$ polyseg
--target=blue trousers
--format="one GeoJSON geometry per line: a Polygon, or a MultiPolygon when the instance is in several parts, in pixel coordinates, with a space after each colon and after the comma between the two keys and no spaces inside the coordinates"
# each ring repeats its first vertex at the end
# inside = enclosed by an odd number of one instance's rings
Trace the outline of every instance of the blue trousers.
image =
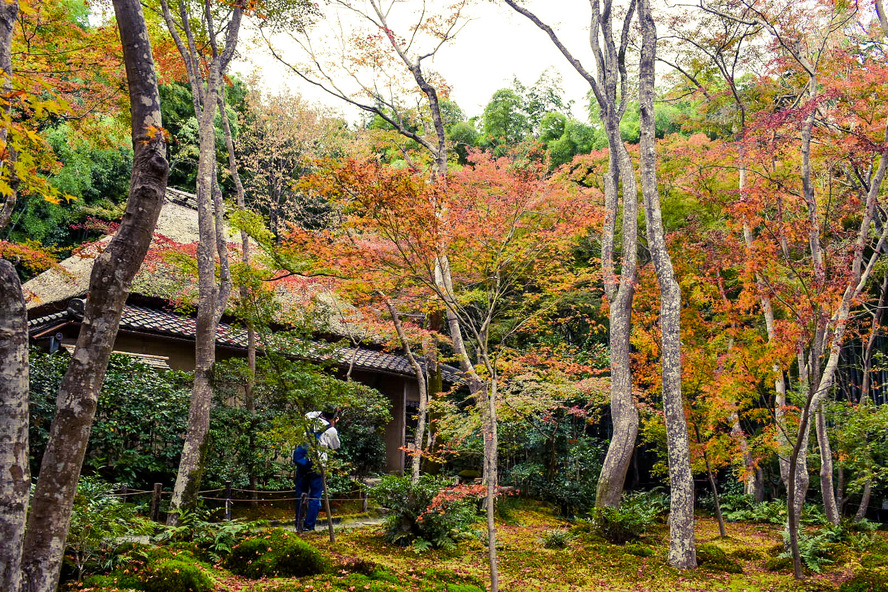
{"type": "Polygon", "coordinates": [[[321,498],[323,494],[323,480],[321,474],[309,470],[297,468],[295,478],[295,490],[297,491],[296,510],[296,521],[297,527],[302,513],[301,495],[304,493],[308,495],[308,507],[304,522],[304,530],[315,530],[316,522],[321,503],[321,498]]]}

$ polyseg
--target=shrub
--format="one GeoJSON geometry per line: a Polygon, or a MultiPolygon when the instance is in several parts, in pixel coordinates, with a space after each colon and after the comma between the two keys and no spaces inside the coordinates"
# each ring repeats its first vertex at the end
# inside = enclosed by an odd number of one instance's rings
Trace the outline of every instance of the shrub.
{"type": "Polygon", "coordinates": [[[541,538],[542,546],[547,549],[564,549],[570,541],[575,537],[569,530],[563,529],[551,529],[543,532],[541,538]]]}
{"type": "Polygon", "coordinates": [[[475,498],[481,493],[475,488],[466,486],[450,487],[447,479],[425,475],[421,476],[418,483],[411,483],[409,478],[390,475],[382,478],[379,484],[370,490],[370,496],[379,504],[391,511],[385,522],[385,539],[393,544],[405,545],[413,543],[419,550],[428,547],[440,548],[452,546],[461,533],[467,530],[476,517],[475,498]]]}
{"type": "Polygon", "coordinates": [[[696,553],[698,564],[711,570],[720,571],[728,573],[742,573],[742,569],[735,559],[731,558],[723,549],[713,544],[703,544],[697,546],[696,553]]]}
{"type": "Polygon", "coordinates": [[[149,566],[145,573],[142,588],[146,592],[212,592],[215,588],[213,580],[194,562],[183,559],[171,559],[149,566]]]}
{"type": "Polygon", "coordinates": [[[225,565],[232,573],[255,579],[266,577],[299,577],[324,573],[330,570],[329,561],[314,547],[291,533],[282,529],[276,529],[255,534],[234,546],[230,554],[225,560],[225,565]]]}
{"type": "Polygon", "coordinates": [[[888,589],[888,573],[875,571],[868,569],[862,569],[855,572],[851,578],[843,583],[839,589],[839,592],[880,592],[888,589]]]}
{"type": "Polygon", "coordinates": [[[668,511],[669,505],[668,496],[655,492],[643,492],[627,495],[619,508],[594,508],[591,514],[591,525],[594,532],[611,543],[620,544],[639,540],[644,533],[652,526],[657,518],[668,511]]]}

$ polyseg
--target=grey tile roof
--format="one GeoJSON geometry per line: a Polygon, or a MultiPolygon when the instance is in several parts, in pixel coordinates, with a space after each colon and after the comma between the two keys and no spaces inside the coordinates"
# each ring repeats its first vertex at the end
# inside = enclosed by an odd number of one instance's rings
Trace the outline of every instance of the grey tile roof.
{"type": "MultiPolygon", "coordinates": [[[[345,368],[352,366],[357,370],[362,370],[411,377],[415,375],[407,356],[382,352],[365,348],[337,348],[332,351],[324,348],[320,344],[306,356],[317,361],[331,361],[334,365],[345,368]]],[[[191,340],[196,338],[196,319],[169,311],[141,306],[126,305],[121,316],[120,330],[155,334],[191,340]]],[[[247,333],[244,329],[224,323],[218,323],[216,345],[241,349],[247,349],[247,333]]],[[[80,321],[83,315],[76,313],[73,306],[66,311],[52,314],[29,321],[29,332],[37,333],[39,329],[64,320],[80,321]]],[[[459,381],[458,370],[445,366],[444,378],[447,382],[454,383],[459,381]]]]}

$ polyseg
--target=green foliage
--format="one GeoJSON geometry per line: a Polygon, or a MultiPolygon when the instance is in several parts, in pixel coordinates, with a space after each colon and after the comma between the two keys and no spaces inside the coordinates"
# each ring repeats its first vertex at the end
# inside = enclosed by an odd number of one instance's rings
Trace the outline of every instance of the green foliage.
{"type": "Polygon", "coordinates": [[[256,579],[266,577],[300,577],[324,573],[330,570],[330,562],[320,551],[294,534],[282,529],[275,529],[268,531],[261,531],[252,535],[235,545],[230,554],[225,560],[225,566],[235,574],[256,579]]]}
{"type": "MultiPolygon", "coordinates": [[[[824,528],[811,534],[800,530],[798,540],[799,552],[803,563],[807,568],[816,573],[821,573],[824,565],[833,564],[836,552],[836,537],[843,536],[841,526],[833,528],[824,528]]],[[[778,557],[791,559],[792,555],[789,549],[789,533],[784,531],[784,545],[785,551],[778,557]]]]}
{"type": "Polygon", "coordinates": [[[639,492],[626,495],[619,508],[594,508],[591,513],[591,524],[594,532],[606,540],[615,544],[623,544],[633,541],[638,541],[653,525],[659,516],[663,515],[669,508],[668,496],[660,492],[639,492]]]}
{"type": "Polygon", "coordinates": [[[174,526],[164,526],[159,534],[152,539],[156,542],[169,545],[179,543],[185,543],[199,554],[214,562],[218,562],[231,551],[240,539],[247,533],[251,531],[252,526],[238,521],[209,522],[209,512],[202,508],[192,510],[180,510],[178,524],[174,526]]]}
{"type": "Polygon", "coordinates": [[[387,541],[400,545],[413,544],[416,549],[452,547],[461,535],[467,531],[477,515],[474,500],[459,496],[448,496],[445,490],[451,483],[447,478],[422,475],[417,483],[413,484],[408,477],[388,475],[382,478],[379,484],[370,489],[370,496],[378,504],[390,510],[385,522],[385,536],[387,541]]]}
{"type": "Polygon", "coordinates": [[[577,536],[568,529],[551,529],[543,532],[540,539],[543,547],[547,549],[563,549],[577,536]]]}
{"type": "Polygon", "coordinates": [[[722,549],[716,545],[712,544],[702,544],[697,546],[696,553],[698,564],[707,569],[729,573],[742,573],[743,570],[737,561],[731,557],[722,549]]]}
{"type": "Polygon", "coordinates": [[[502,482],[519,488],[523,494],[558,506],[564,516],[582,515],[589,511],[594,503],[601,462],[607,446],[591,428],[591,420],[598,416],[600,408],[594,398],[558,384],[550,382],[513,380],[502,388],[502,397],[509,401],[509,409],[521,412],[502,415],[499,428],[501,457],[501,466],[505,469],[502,482]],[[509,459],[514,455],[519,461],[512,464],[509,459]]]}
{"type": "MultiPolygon", "coordinates": [[[[173,372],[159,372],[127,356],[112,354],[99,398],[84,465],[87,472],[95,472],[115,481],[146,488],[155,482],[170,482],[174,480],[186,425],[190,395],[187,375],[173,372]]],[[[50,355],[32,349],[30,356],[31,367],[30,382],[31,425],[30,432],[32,471],[37,474],[55,410],[56,394],[71,357],[63,350],[50,355]]]]}
{"type": "Polygon", "coordinates": [[[116,555],[113,542],[115,538],[150,533],[154,531],[154,523],[142,518],[138,517],[132,505],[122,503],[121,498],[110,495],[116,487],[99,479],[91,477],[82,477],[78,483],[66,545],[66,558],[76,570],[78,580],[82,579],[86,573],[93,573],[113,567],[116,555]]]}

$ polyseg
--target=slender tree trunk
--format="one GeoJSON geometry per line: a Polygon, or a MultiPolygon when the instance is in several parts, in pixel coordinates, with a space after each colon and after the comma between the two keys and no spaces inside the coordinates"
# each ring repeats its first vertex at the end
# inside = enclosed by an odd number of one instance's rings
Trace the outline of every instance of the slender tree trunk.
{"type": "Polygon", "coordinates": [[[639,0],[638,6],[642,37],[641,59],[639,64],[641,127],[640,149],[642,189],[647,223],[649,247],[659,282],[661,295],[660,323],[662,334],[662,384],[667,438],[671,495],[669,565],[683,569],[696,567],[694,520],[694,486],[690,463],[690,450],[681,387],[680,289],[675,279],[670,257],[666,245],[657,187],[654,102],[655,61],[657,37],[649,0],[639,0]]]}
{"type": "MultiPolygon", "coordinates": [[[[247,333],[247,356],[249,375],[244,386],[244,407],[250,415],[249,438],[250,461],[249,476],[249,486],[254,505],[258,504],[257,481],[255,466],[253,459],[257,458],[255,444],[255,404],[253,394],[255,384],[256,362],[256,332],[251,313],[247,313],[245,322],[247,333]]],[[[228,156],[230,173],[235,184],[236,194],[236,204],[242,211],[245,207],[245,193],[243,184],[240,176],[233,136],[227,113],[225,96],[226,92],[224,86],[220,91],[218,101],[228,156]]],[[[251,264],[250,241],[248,233],[241,229],[241,261],[244,267],[243,274],[248,273],[251,264]]],[[[250,296],[246,281],[242,279],[239,291],[240,305],[245,308],[249,306],[250,296]]]]}
{"type": "MultiPolygon", "coordinates": [[[[216,276],[216,219],[213,196],[216,161],[214,120],[216,109],[216,100],[205,100],[199,122],[199,156],[197,186],[197,201],[199,237],[197,257],[199,290],[196,327],[194,380],[187,429],[167,522],[175,525],[178,520],[177,510],[190,509],[196,506],[206,450],[212,402],[212,373],[216,351],[216,310],[219,300],[219,289],[216,276]]],[[[211,70],[207,93],[215,92],[220,82],[216,73],[211,70]]]]}
{"type": "Polygon", "coordinates": [[[836,526],[840,521],[840,514],[837,506],[833,478],[833,461],[831,448],[828,437],[824,405],[822,403],[815,412],[815,426],[821,458],[820,479],[825,513],[828,521],[836,526]]]}
{"type": "Polygon", "coordinates": [[[627,472],[633,456],[638,426],[638,417],[632,396],[632,380],[629,359],[629,339],[631,332],[631,313],[636,276],[637,224],[638,193],[633,165],[620,136],[619,125],[626,108],[627,78],[625,58],[636,2],[632,0],[625,14],[619,45],[615,41],[611,0],[591,1],[590,44],[596,62],[597,78],[590,73],[561,42],[554,30],[516,0],[504,0],[509,7],[525,17],[546,34],[571,65],[589,84],[599,106],[599,115],[608,138],[609,152],[609,169],[605,177],[605,220],[602,235],[601,259],[605,292],[610,306],[610,323],[611,415],[614,431],[603,463],[596,494],[596,507],[617,507],[620,502],[627,472]],[[619,280],[615,268],[615,232],[619,206],[619,185],[623,185],[622,259],[619,280]]]}
{"type": "Polygon", "coordinates": [[[872,486],[872,480],[870,477],[865,483],[860,504],[854,518],[855,521],[859,521],[865,518],[868,510],[869,504],[871,500],[872,486]]]}
{"type": "MultiPolygon", "coordinates": [[[[0,77],[0,89],[4,97],[8,97],[13,89],[12,80],[13,72],[11,58],[11,47],[14,27],[19,11],[18,0],[0,0],[0,77]]],[[[17,201],[17,194],[15,190],[15,174],[13,166],[16,154],[9,146],[9,129],[7,125],[0,125],[0,144],[6,156],[0,162],[1,167],[8,170],[3,174],[8,175],[10,185],[13,189],[5,198],[0,209],[0,229],[4,229],[10,220],[17,201]]],[[[10,118],[12,109],[12,98],[6,98],[0,106],[0,110],[5,118],[10,118]]]]}
{"type": "Polygon", "coordinates": [[[383,295],[382,295],[393,321],[396,331],[416,377],[419,396],[418,424],[414,438],[414,451],[411,461],[411,480],[414,484],[419,482],[421,461],[423,446],[423,436],[425,429],[428,396],[427,392],[428,384],[426,373],[415,357],[406,334],[404,330],[394,304],[383,295]]]}
{"type": "Polygon", "coordinates": [[[37,592],[54,592],[57,586],[76,486],[86,449],[97,400],[119,325],[120,316],[132,281],[149,247],[165,193],[168,170],[164,135],[156,132],[162,127],[159,95],[150,45],[140,3],[133,0],[114,0],[126,67],[132,117],[134,160],[128,203],[120,227],[104,252],[98,256],[93,266],[84,318],[69,368],[60,386],[55,417],[52,423],[29,516],[24,546],[23,568],[27,589],[37,592]]]}
{"type": "Polygon", "coordinates": [[[697,442],[701,448],[707,471],[707,474],[713,496],[717,520],[721,537],[727,537],[726,530],[721,508],[719,496],[714,475],[708,455],[698,427],[696,423],[693,425],[697,442]]]}
{"type": "Polygon", "coordinates": [[[189,422],[167,519],[167,524],[177,524],[179,510],[193,508],[196,504],[203,472],[212,403],[212,372],[216,356],[216,330],[230,293],[231,281],[224,229],[224,211],[217,176],[214,120],[217,106],[223,104],[223,76],[235,52],[242,15],[242,7],[234,5],[229,20],[222,29],[225,33],[224,47],[220,47],[216,26],[208,0],[201,2],[201,26],[205,27],[211,52],[205,67],[199,65],[204,59],[198,52],[186,4],[180,1],[179,21],[174,20],[166,0],[161,0],[165,22],[185,63],[194,100],[195,114],[199,123],[199,149],[197,182],[196,186],[199,240],[197,253],[198,275],[198,304],[195,343],[195,373],[189,413],[189,422]],[[216,272],[217,256],[219,267],[219,277],[217,282],[216,272]],[[179,33],[180,27],[185,34],[184,42],[179,33]]]}
{"type": "Polygon", "coordinates": [[[0,259],[0,542],[0,591],[19,592],[21,581],[22,550],[30,486],[28,426],[29,411],[28,335],[26,309],[20,282],[16,271],[11,263],[0,259]]]}
{"type": "MultiPolygon", "coordinates": [[[[610,300],[609,325],[610,364],[611,376],[610,405],[613,433],[602,467],[597,486],[596,507],[619,507],[629,466],[632,458],[638,431],[638,415],[632,395],[632,380],[630,358],[631,313],[635,290],[637,226],[637,187],[630,159],[619,135],[619,122],[611,122],[609,129],[609,173],[606,179],[606,207],[615,217],[618,201],[618,180],[623,177],[623,256],[621,277],[618,286],[606,288],[610,300]]],[[[610,279],[605,278],[606,283],[617,281],[611,268],[610,279]]],[[[612,242],[614,230],[612,226],[608,231],[612,242]]],[[[603,245],[603,258],[607,254],[603,245]]]]}

